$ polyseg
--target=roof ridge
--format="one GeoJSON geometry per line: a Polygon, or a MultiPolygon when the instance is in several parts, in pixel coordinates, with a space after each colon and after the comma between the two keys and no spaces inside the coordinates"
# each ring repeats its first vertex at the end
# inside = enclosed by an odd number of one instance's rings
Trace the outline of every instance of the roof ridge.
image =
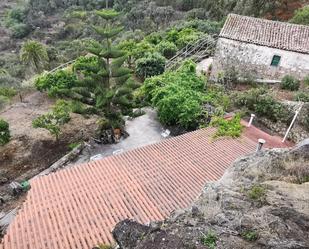
{"type": "Polygon", "coordinates": [[[263,46],[300,53],[309,54],[309,26],[296,24],[253,17],[240,15],[232,13],[230,13],[220,33],[219,37],[263,46]]]}
{"type": "Polygon", "coordinates": [[[231,16],[239,17],[244,18],[258,20],[263,22],[276,23],[285,25],[296,26],[302,27],[309,28],[309,26],[308,25],[292,23],[291,22],[287,22],[276,20],[272,20],[264,18],[255,17],[251,16],[247,16],[234,13],[230,13],[229,12],[228,17],[231,16]]]}

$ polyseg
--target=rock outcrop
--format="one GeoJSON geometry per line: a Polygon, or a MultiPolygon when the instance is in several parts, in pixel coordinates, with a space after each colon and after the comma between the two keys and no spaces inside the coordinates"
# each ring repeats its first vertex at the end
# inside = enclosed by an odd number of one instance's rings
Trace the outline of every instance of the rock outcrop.
{"type": "Polygon", "coordinates": [[[208,183],[200,196],[193,206],[185,210],[176,211],[164,222],[154,223],[147,226],[128,220],[119,223],[114,229],[113,234],[121,249],[182,249],[186,248],[193,249],[211,248],[224,249],[230,249],[234,248],[241,249],[265,248],[286,249],[302,249],[309,248],[309,142],[308,140],[289,150],[276,149],[264,151],[239,159],[226,172],[218,182],[208,183]]]}

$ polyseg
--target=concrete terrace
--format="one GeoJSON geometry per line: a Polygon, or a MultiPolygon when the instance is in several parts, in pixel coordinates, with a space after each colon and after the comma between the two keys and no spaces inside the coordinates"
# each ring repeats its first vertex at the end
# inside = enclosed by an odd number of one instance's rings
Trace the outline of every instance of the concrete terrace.
{"type": "Polygon", "coordinates": [[[287,147],[287,144],[282,144],[280,138],[271,136],[252,126],[245,129],[241,137],[237,139],[223,138],[216,140],[212,140],[215,129],[211,128],[203,129],[130,151],[121,154],[56,172],[47,176],[37,178],[31,181],[31,188],[23,205],[8,230],[1,244],[0,249],[89,249],[100,243],[113,244],[111,232],[116,223],[126,218],[131,218],[143,223],[166,218],[173,210],[188,207],[198,196],[206,182],[218,180],[235,159],[255,151],[258,138],[264,138],[267,142],[265,147],[287,147]]]}

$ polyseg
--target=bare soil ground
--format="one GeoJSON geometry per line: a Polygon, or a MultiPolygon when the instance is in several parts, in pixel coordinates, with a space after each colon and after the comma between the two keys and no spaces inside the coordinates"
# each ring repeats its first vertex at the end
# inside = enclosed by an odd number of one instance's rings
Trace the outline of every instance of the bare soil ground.
{"type": "MultiPolygon", "coordinates": [[[[48,111],[54,103],[54,100],[48,98],[46,94],[36,91],[32,91],[25,96],[23,102],[17,101],[9,106],[4,110],[0,112],[0,117],[7,121],[10,125],[10,130],[12,137],[11,141],[4,146],[0,147],[0,196],[9,196],[9,191],[8,186],[10,182],[15,181],[21,182],[30,178],[48,167],[64,155],[69,151],[68,145],[73,142],[91,139],[96,128],[96,121],[97,117],[92,117],[86,120],[83,116],[76,114],[71,114],[71,121],[67,124],[63,126],[62,134],[58,142],[51,136],[47,130],[43,129],[34,129],[32,126],[32,120],[48,111]]],[[[12,202],[10,201],[1,206],[0,202],[0,208],[4,210],[12,207],[12,202]]]]}

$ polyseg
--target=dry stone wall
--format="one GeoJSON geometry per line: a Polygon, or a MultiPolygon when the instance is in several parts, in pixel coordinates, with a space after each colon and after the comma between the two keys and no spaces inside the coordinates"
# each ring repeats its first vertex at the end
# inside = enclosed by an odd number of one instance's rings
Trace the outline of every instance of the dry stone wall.
{"type": "Polygon", "coordinates": [[[233,67],[239,73],[241,77],[251,76],[259,79],[278,80],[287,74],[295,76],[297,78],[302,79],[307,75],[309,75],[309,54],[304,54],[262,46],[221,38],[218,41],[216,52],[213,65],[212,76],[213,78],[217,78],[221,73],[233,67]],[[278,67],[270,66],[274,55],[282,56],[278,67]]]}

